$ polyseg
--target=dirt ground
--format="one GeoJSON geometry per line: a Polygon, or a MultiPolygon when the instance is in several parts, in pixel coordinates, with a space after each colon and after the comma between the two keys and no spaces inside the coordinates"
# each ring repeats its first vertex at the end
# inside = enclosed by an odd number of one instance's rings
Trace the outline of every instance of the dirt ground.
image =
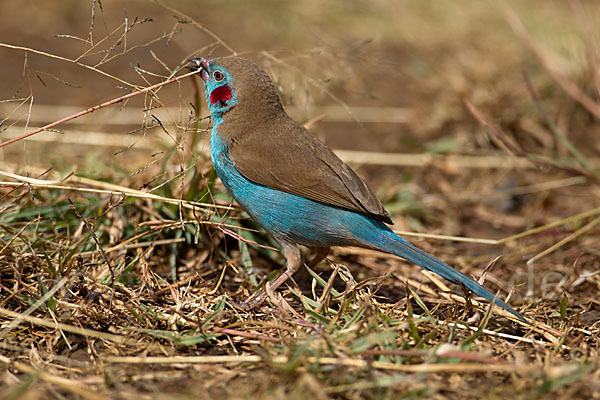
{"type": "Polygon", "coordinates": [[[361,249],[338,248],[313,271],[302,271],[257,310],[244,311],[235,306],[277,275],[285,261],[272,240],[236,206],[214,174],[208,153],[210,122],[199,79],[189,78],[99,110],[0,149],[0,399],[81,398],[204,398],[327,399],[464,398],[600,399],[599,347],[600,319],[600,127],[600,27],[600,2],[578,0],[562,2],[461,0],[452,2],[306,0],[302,2],[56,0],[43,3],[0,1],[0,53],[3,73],[0,82],[0,143],[77,112],[186,72],[182,68],[190,57],[240,55],[260,63],[273,78],[288,112],[339,154],[373,187],[405,238],[482,283],[532,322],[524,325],[481,300],[399,258],[361,249]]]}

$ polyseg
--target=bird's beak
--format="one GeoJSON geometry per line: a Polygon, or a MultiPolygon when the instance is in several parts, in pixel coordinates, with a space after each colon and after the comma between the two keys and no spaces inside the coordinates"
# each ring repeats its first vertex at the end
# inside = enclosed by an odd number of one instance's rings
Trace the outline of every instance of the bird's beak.
{"type": "Polygon", "coordinates": [[[187,69],[194,71],[199,71],[200,76],[203,80],[205,82],[207,81],[209,76],[208,71],[207,73],[208,69],[209,60],[204,58],[194,58],[187,61],[193,64],[191,65],[186,66],[187,69]]]}

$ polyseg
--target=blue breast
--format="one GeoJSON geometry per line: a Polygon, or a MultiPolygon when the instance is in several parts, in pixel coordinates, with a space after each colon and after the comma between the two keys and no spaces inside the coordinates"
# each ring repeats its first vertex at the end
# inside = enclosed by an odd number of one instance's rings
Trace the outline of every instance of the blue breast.
{"type": "Polygon", "coordinates": [[[260,224],[269,232],[277,238],[313,247],[317,246],[322,247],[357,245],[361,244],[368,245],[380,237],[389,236],[390,230],[385,224],[368,217],[348,210],[318,202],[267,187],[253,182],[245,178],[235,167],[228,155],[227,145],[218,132],[218,125],[212,129],[211,140],[211,153],[214,167],[218,175],[225,186],[238,203],[260,224]]]}

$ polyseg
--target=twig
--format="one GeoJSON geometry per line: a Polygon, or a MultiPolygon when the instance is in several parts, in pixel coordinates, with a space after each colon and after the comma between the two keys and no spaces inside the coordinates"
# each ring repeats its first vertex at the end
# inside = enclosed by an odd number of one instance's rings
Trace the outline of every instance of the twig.
{"type": "Polygon", "coordinates": [[[133,88],[137,88],[137,86],[119,78],[113,75],[107,73],[97,68],[80,62],[76,60],[66,58],[42,51],[26,47],[7,44],[5,43],[0,43],[0,47],[3,47],[12,49],[25,51],[27,53],[33,53],[60,60],[69,62],[98,73],[112,79],[117,81],[122,84],[133,88]]]}
{"type": "Polygon", "coordinates": [[[188,21],[204,32],[211,36],[213,38],[230,52],[234,55],[237,55],[237,52],[230,46],[218,36],[210,30],[191,18],[187,15],[181,12],[174,8],[169,7],[159,0],[155,0],[160,6],[174,13],[179,17],[188,21]]]}
{"type": "Polygon", "coordinates": [[[10,144],[21,140],[51,128],[102,108],[106,107],[113,104],[121,102],[129,98],[152,91],[163,86],[193,75],[197,72],[193,71],[177,77],[173,77],[165,81],[159,83],[114,99],[79,112],[51,123],[20,136],[16,138],[11,139],[0,144],[0,148],[10,144]]]}

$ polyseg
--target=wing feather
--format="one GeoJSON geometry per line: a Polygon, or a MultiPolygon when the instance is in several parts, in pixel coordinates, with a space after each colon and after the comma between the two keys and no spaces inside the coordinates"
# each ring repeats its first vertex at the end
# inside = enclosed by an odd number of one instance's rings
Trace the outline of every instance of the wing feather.
{"type": "Polygon", "coordinates": [[[388,213],[367,184],[347,165],[341,160],[327,147],[302,126],[285,115],[260,124],[261,131],[257,132],[250,129],[228,129],[226,136],[230,138],[229,147],[229,156],[238,171],[251,181],[272,188],[331,205],[344,208],[367,215],[384,222],[392,224],[388,213]]]}

